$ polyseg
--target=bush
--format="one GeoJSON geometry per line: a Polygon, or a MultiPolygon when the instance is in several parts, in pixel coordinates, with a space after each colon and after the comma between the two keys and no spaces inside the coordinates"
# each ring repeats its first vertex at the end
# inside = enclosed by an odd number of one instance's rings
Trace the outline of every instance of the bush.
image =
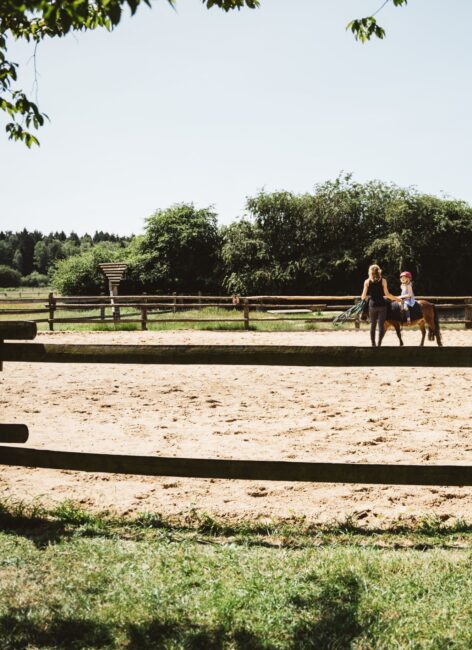
{"type": "Polygon", "coordinates": [[[100,263],[123,260],[124,254],[123,248],[119,245],[103,243],[97,245],[80,255],[74,256],[58,261],[51,275],[51,283],[56,290],[63,295],[97,295],[104,292],[108,292],[108,281],[99,268],[100,263]]]}
{"type": "Polygon", "coordinates": [[[21,274],[17,271],[8,266],[4,265],[0,265],[0,287],[8,288],[13,287],[19,287],[21,282],[21,274]]]}
{"type": "Polygon", "coordinates": [[[21,285],[28,287],[44,287],[48,286],[49,282],[48,276],[40,273],[34,270],[32,273],[26,276],[21,279],[21,285]]]}

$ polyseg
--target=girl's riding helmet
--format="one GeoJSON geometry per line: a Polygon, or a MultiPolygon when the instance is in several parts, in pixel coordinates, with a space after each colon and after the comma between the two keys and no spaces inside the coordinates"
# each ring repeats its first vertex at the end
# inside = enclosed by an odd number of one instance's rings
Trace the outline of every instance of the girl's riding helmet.
{"type": "Polygon", "coordinates": [[[412,274],[410,272],[406,271],[405,271],[400,274],[400,277],[405,276],[409,278],[411,280],[412,278],[412,274]]]}

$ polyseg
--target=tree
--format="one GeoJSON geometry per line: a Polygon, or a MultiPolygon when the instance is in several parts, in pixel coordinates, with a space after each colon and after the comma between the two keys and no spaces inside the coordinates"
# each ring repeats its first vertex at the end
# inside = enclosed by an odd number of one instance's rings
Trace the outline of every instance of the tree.
{"type": "Polygon", "coordinates": [[[261,193],[247,201],[250,220],[241,221],[224,229],[222,255],[225,273],[224,284],[226,289],[243,293],[256,292],[307,293],[358,293],[371,263],[379,263],[394,287],[399,271],[407,269],[414,274],[416,287],[423,294],[452,293],[469,295],[472,289],[471,276],[463,271],[472,267],[472,208],[464,202],[421,194],[411,188],[402,188],[377,181],[357,183],[348,175],[316,186],[313,194],[295,195],[287,192],[261,193]]]}
{"type": "Polygon", "coordinates": [[[34,266],[35,270],[41,274],[46,274],[51,262],[50,252],[48,244],[44,240],[40,240],[35,244],[33,257],[34,261],[34,266]]]}
{"type": "Polygon", "coordinates": [[[422,294],[446,294],[451,292],[455,295],[470,294],[471,288],[470,273],[464,270],[472,268],[472,211],[470,206],[462,201],[441,198],[417,193],[411,190],[402,200],[393,202],[385,215],[385,227],[383,235],[375,238],[367,248],[366,254],[381,260],[397,273],[406,269],[411,271],[420,284],[422,294]]]}
{"type": "Polygon", "coordinates": [[[263,292],[271,285],[270,256],[267,245],[264,240],[264,234],[258,226],[251,221],[243,219],[222,229],[223,244],[222,249],[222,260],[225,273],[223,281],[224,288],[230,293],[247,294],[251,292],[263,292]]]}
{"type": "Polygon", "coordinates": [[[146,220],[146,228],[144,236],[138,237],[126,252],[126,258],[129,264],[129,278],[142,289],[167,291],[204,291],[214,287],[217,282],[215,275],[219,260],[220,238],[217,225],[216,214],[210,209],[197,210],[193,204],[179,204],[164,210],[158,210],[146,220]]]}
{"type": "MultiPolygon", "coordinates": [[[[8,36],[32,42],[37,46],[44,38],[64,37],[72,32],[103,28],[111,30],[119,24],[126,6],[134,16],[139,6],[144,4],[151,8],[151,0],[22,0],[0,0],[0,109],[8,115],[10,120],[6,125],[6,130],[10,139],[22,141],[29,147],[40,143],[30,129],[39,129],[44,123],[47,117],[22,89],[16,86],[19,65],[8,58],[8,36]]],[[[375,15],[390,1],[396,6],[406,5],[408,0],[385,0],[382,5],[373,15],[351,21],[347,26],[358,40],[365,42],[373,36],[384,39],[385,31],[377,22],[375,15]]],[[[209,9],[215,6],[227,11],[247,7],[253,9],[260,5],[260,0],[200,0],[209,9]]],[[[174,5],[177,0],[166,0],[170,5],[174,5]]]]}
{"type": "Polygon", "coordinates": [[[11,242],[6,239],[0,239],[0,265],[4,265],[11,266],[13,261],[14,250],[11,242]]]}

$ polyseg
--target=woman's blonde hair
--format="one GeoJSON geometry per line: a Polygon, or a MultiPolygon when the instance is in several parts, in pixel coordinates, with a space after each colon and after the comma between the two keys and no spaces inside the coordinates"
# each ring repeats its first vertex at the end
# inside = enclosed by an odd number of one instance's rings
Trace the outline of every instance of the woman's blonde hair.
{"type": "Polygon", "coordinates": [[[369,279],[374,282],[380,281],[382,278],[382,271],[380,267],[376,264],[374,264],[369,267],[368,272],[369,279]]]}

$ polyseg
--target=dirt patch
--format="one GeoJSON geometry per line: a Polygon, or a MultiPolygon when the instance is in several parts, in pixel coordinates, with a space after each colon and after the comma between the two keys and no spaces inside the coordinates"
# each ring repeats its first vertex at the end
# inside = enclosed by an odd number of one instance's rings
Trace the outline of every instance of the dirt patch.
{"type": "MultiPolygon", "coordinates": [[[[30,427],[30,447],[83,451],[149,455],[282,460],[409,463],[472,463],[472,410],[471,391],[472,369],[321,368],[194,366],[85,365],[6,363],[0,378],[0,421],[25,423],[30,427]]],[[[305,516],[310,521],[338,520],[359,512],[365,521],[387,522],[400,517],[413,518],[435,514],[472,520],[472,488],[443,488],[316,484],[132,477],[0,467],[0,497],[29,501],[37,499],[48,505],[69,498],[95,509],[107,509],[125,513],[155,511],[171,515],[185,514],[190,508],[231,519],[305,516]]],[[[369,345],[368,332],[322,332],[284,333],[173,331],[165,332],[96,332],[39,334],[38,342],[105,343],[356,345],[369,345]]],[[[444,333],[445,345],[472,345],[472,332],[452,331],[444,333]]],[[[405,332],[405,345],[417,345],[420,332],[405,332]]],[[[387,344],[396,345],[394,333],[387,334],[387,344]]]]}

